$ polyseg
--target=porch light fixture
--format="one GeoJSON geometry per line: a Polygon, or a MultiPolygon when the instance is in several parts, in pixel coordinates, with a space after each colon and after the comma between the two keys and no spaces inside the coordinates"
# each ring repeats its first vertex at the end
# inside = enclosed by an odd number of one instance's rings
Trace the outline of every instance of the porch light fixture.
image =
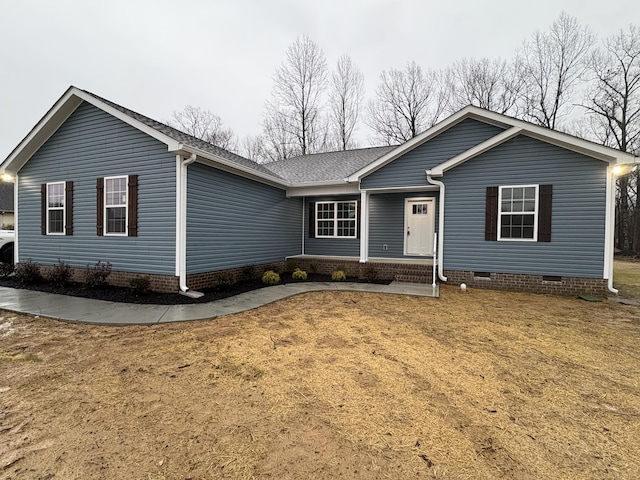
{"type": "Polygon", "coordinates": [[[1,180],[4,182],[13,183],[14,179],[15,178],[6,173],[5,173],[1,175],[1,180]]]}
{"type": "Polygon", "coordinates": [[[636,171],[637,167],[637,165],[635,164],[628,163],[624,164],[618,164],[614,166],[612,171],[614,175],[619,176],[627,174],[633,171],[636,171]]]}

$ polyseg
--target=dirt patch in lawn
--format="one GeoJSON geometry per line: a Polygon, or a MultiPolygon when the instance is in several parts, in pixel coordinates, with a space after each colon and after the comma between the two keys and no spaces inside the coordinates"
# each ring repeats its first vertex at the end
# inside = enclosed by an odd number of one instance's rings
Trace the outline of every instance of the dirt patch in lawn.
{"type": "Polygon", "coordinates": [[[474,290],[464,293],[443,286],[441,299],[333,291],[304,294],[251,311],[210,321],[140,327],[113,327],[78,325],[0,311],[0,479],[264,479],[341,478],[382,479],[430,478],[447,479],[636,478],[640,467],[640,388],[637,375],[640,358],[640,308],[607,302],[591,303],[569,298],[474,290]]]}

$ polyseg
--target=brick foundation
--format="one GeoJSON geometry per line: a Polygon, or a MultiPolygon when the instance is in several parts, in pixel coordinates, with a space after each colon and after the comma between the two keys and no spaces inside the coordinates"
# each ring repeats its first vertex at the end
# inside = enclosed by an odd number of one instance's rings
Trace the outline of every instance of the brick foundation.
{"type": "Polygon", "coordinates": [[[302,259],[293,258],[288,261],[305,271],[310,272],[330,275],[333,271],[344,268],[345,272],[347,276],[370,280],[372,276],[380,280],[393,280],[402,277],[401,281],[407,281],[421,283],[432,283],[432,266],[401,263],[371,262],[361,263],[358,261],[349,261],[322,259],[310,259],[306,258],[302,259]]]}
{"type": "Polygon", "coordinates": [[[478,272],[445,270],[444,274],[447,278],[446,284],[458,285],[464,282],[468,287],[501,290],[520,291],[549,294],[566,295],[574,295],[589,294],[603,296],[607,296],[607,280],[594,278],[566,277],[549,277],[545,280],[545,276],[539,275],[513,274],[489,272],[478,272]]]}
{"type": "Polygon", "coordinates": [[[246,279],[256,278],[260,278],[263,273],[268,270],[273,270],[279,273],[283,272],[285,268],[285,261],[280,262],[273,262],[265,264],[253,265],[231,269],[193,274],[187,275],[187,285],[190,289],[195,290],[216,286],[219,280],[229,278],[235,282],[246,279]]]}

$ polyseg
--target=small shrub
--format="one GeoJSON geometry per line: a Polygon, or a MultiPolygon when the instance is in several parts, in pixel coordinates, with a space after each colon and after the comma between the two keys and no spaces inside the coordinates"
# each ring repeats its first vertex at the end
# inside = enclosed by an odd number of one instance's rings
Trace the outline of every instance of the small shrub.
{"type": "Polygon", "coordinates": [[[21,284],[26,285],[31,285],[36,284],[42,282],[43,278],[41,272],[41,268],[39,264],[35,263],[30,260],[26,262],[20,263],[16,266],[15,270],[17,279],[21,284]]]}
{"type": "Polygon", "coordinates": [[[288,273],[293,273],[297,268],[297,263],[295,260],[291,259],[287,259],[285,263],[285,272],[288,273]]]}
{"type": "Polygon", "coordinates": [[[84,274],[84,281],[85,285],[92,288],[105,286],[107,284],[106,280],[111,272],[112,266],[110,262],[103,263],[99,260],[94,266],[88,264],[84,274]]]}
{"type": "Polygon", "coordinates": [[[309,270],[314,274],[318,272],[318,265],[314,262],[310,262],[309,266],[309,270]]]}
{"type": "Polygon", "coordinates": [[[243,266],[241,273],[241,278],[246,281],[254,279],[256,274],[256,269],[255,265],[248,265],[244,267],[243,266]]]}
{"type": "Polygon", "coordinates": [[[48,273],[46,277],[49,282],[55,283],[61,285],[67,285],[71,281],[72,275],[72,271],[70,266],[63,261],[59,259],[58,264],[52,266],[48,273]]]}
{"type": "Polygon", "coordinates": [[[4,278],[9,276],[13,273],[15,269],[13,264],[11,263],[2,263],[4,262],[0,263],[0,278],[4,278]]]}
{"type": "Polygon", "coordinates": [[[264,273],[262,277],[262,282],[267,285],[274,285],[279,283],[280,282],[280,278],[279,274],[273,271],[269,270],[264,273]]]}
{"type": "Polygon", "coordinates": [[[331,277],[332,281],[345,281],[346,279],[346,273],[342,270],[336,270],[332,272],[331,277]]]}
{"type": "Polygon", "coordinates": [[[215,289],[224,290],[230,288],[235,282],[234,277],[229,273],[222,273],[214,277],[213,281],[215,289]]]}
{"type": "Polygon", "coordinates": [[[378,278],[378,274],[377,270],[373,267],[371,266],[367,266],[369,267],[366,267],[363,273],[364,278],[369,282],[375,282],[378,278]]]}
{"type": "Polygon", "coordinates": [[[293,272],[291,277],[295,280],[306,280],[307,278],[307,272],[304,271],[298,268],[296,268],[293,272]]]}
{"type": "Polygon", "coordinates": [[[130,280],[129,283],[130,287],[137,293],[148,293],[151,289],[151,282],[149,277],[144,276],[142,277],[137,277],[130,280]]]}

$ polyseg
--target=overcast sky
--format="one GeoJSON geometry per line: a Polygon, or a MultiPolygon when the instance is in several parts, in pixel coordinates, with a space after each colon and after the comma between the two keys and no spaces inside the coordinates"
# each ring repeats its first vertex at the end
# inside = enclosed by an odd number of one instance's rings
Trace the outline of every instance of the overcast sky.
{"type": "Polygon", "coordinates": [[[400,69],[413,59],[424,68],[441,69],[464,57],[511,58],[524,40],[536,30],[546,30],[563,10],[603,38],[631,23],[640,24],[640,0],[538,0],[527,3],[501,0],[453,0],[438,2],[427,0],[197,0],[1,0],[0,21],[0,162],[9,154],[71,84],[163,122],[174,112],[189,104],[213,111],[240,136],[259,134],[264,104],[271,91],[273,71],[284,60],[287,47],[300,35],[306,34],[321,47],[331,68],[342,54],[348,54],[364,73],[367,98],[372,96],[381,70],[400,69]]]}

